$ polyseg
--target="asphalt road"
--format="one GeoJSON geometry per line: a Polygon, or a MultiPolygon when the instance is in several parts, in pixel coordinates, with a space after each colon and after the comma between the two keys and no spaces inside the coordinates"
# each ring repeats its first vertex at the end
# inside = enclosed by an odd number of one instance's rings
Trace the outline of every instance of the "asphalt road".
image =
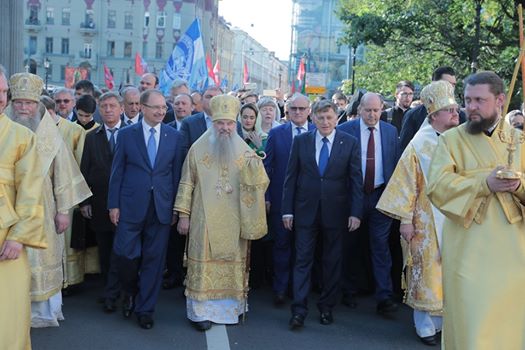
{"type": "Polygon", "coordinates": [[[65,319],[59,328],[33,329],[31,334],[33,350],[51,350],[74,349],[78,350],[105,349],[131,350],[164,349],[211,349],[215,350],[244,349],[266,350],[273,349],[386,349],[429,349],[417,339],[412,323],[411,309],[404,305],[395,316],[389,319],[376,315],[374,299],[370,297],[358,298],[358,309],[351,309],[339,304],[334,311],[334,324],[327,326],[321,325],[318,320],[318,313],[315,307],[316,293],[310,296],[310,314],[306,320],[304,330],[291,332],[287,326],[290,315],[289,307],[278,309],[272,305],[272,294],[270,289],[258,289],[250,292],[249,304],[250,310],[245,323],[233,326],[214,326],[211,332],[202,333],[195,330],[185,317],[185,300],[182,296],[182,288],[161,292],[155,315],[155,327],[149,331],[139,328],[135,318],[125,320],[119,312],[112,314],[105,314],[97,300],[102,290],[97,279],[90,279],[85,282],[77,293],[64,299],[63,311],[65,319]]]}

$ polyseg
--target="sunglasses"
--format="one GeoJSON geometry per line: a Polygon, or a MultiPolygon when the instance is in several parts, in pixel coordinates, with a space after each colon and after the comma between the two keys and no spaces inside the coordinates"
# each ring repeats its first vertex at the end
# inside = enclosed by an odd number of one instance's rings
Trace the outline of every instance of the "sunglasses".
{"type": "Polygon", "coordinates": [[[307,107],[289,107],[289,110],[296,112],[296,111],[300,111],[302,112],[306,110],[307,109],[309,108],[307,107]]]}
{"type": "Polygon", "coordinates": [[[71,102],[73,100],[69,99],[58,99],[54,101],[56,102],[54,103],[59,104],[63,103],[67,104],[71,102]]]}

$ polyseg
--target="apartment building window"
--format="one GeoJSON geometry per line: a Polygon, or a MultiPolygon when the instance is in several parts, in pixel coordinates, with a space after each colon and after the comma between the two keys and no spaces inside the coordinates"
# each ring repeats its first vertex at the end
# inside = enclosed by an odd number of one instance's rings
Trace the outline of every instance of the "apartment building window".
{"type": "Polygon", "coordinates": [[[131,12],[125,12],[124,19],[124,29],[133,29],[133,17],[131,12]]]}
{"type": "Polygon", "coordinates": [[[51,37],[46,37],[46,53],[51,54],[53,53],[53,38],[51,37]]]}
{"type": "Polygon", "coordinates": [[[157,14],[157,28],[165,28],[166,26],[166,12],[162,11],[157,14]]]}
{"type": "Polygon", "coordinates": [[[70,25],[70,21],[71,9],[68,7],[62,9],[62,25],[65,25],[69,26],[70,25]]]}
{"type": "Polygon", "coordinates": [[[149,12],[145,12],[144,17],[144,28],[148,28],[149,26],[150,17],[150,13],[149,12]]]}
{"type": "Polygon", "coordinates": [[[107,56],[112,57],[116,56],[115,55],[115,41],[108,41],[107,44],[107,56]]]}
{"type": "Polygon", "coordinates": [[[162,42],[158,42],[156,43],[155,58],[158,59],[162,59],[163,55],[163,44],[162,42]]]}
{"type": "Polygon", "coordinates": [[[69,53],[69,38],[62,38],[61,45],[61,54],[66,55],[70,54],[69,53]]]}
{"type": "Polygon", "coordinates": [[[60,68],[60,79],[61,81],[65,81],[65,71],[66,67],[65,65],[61,65],[60,68]]]}
{"type": "Polygon", "coordinates": [[[148,45],[147,41],[143,41],[142,56],[143,58],[147,58],[148,54],[148,45]]]}
{"type": "Polygon", "coordinates": [[[36,54],[37,48],[37,37],[35,36],[30,36],[29,39],[29,54],[31,55],[36,54]]]}
{"type": "Polygon", "coordinates": [[[82,28],[86,28],[93,29],[95,28],[94,15],[94,11],[92,10],[86,10],[85,17],[85,21],[81,25],[82,28]]]}
{"type": "Polygon", "coordinates": [[[50,7],[47,7],[46,12],[46,24],[53,25],[54,23],[54,8],[50,7]]]}
{"type": "Polygon", "coordinates": [[[132,43],[130,42],[125,42],[124,45],[124,57],[131,57],[132,53],[132,43]]]}
{"type": "Polygon", "coordinates": [[[35,5],[30,5],[29,10],[29,17],[26,21],[27,24],[32,25],[39,25],[40,23],[38,16],[39,7],[35,5]]]}
{"type": "Polygon", "coordinates": [[[84,58],[91,58],[92,54],[92,44],[90,43],[84,43],[84,58]]]}
{"type": "Polygon", "coordinates": [[[115,28],[116,26],[116,10],[109,10],[108,13],[107,24],[107,28],[115,28]]]}

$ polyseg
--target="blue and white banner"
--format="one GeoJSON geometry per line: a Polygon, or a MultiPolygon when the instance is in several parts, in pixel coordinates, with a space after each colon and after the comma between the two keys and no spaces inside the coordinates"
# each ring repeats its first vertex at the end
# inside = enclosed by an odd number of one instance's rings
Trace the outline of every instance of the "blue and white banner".
{"type": "Polygon", "coordinates": [[[179,40],[168,60],[165,67],[161,72],[159,78],[159,88],[165,95],[169,95],[172,82],[176,79],[185,79],[188,83],[191,90],[202,90],[206,83],[208,76],[199,19],[195,19],[186,32],[179,40]]]}

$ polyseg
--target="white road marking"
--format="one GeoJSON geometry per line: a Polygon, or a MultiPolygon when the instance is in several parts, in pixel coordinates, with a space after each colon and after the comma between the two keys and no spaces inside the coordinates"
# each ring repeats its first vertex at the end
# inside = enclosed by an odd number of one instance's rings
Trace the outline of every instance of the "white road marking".
{"type": "Polygon", "coordinates": [[[208,350],[230,350],[230,346],[227,331],[225,326],[223,325],[212,324],[211,329],[206,331],[206,335],[207,347],[208,350]]]}

